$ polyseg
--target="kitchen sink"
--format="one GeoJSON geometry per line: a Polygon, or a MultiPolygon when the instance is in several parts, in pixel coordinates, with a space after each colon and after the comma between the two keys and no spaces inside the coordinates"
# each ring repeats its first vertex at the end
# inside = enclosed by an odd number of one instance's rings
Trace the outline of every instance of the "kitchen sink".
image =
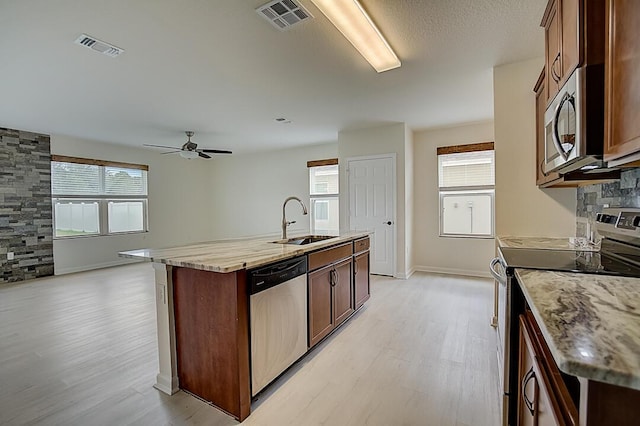
{"type": "Polygon", "coordinates": [[[327,239],[336,238],[335,236],[321,235],[308,235],[306,236],[296,237],[283,240],[273,241],[273,243],[285,244],[298,245],[304,245],[322,241],[327,239]]]}

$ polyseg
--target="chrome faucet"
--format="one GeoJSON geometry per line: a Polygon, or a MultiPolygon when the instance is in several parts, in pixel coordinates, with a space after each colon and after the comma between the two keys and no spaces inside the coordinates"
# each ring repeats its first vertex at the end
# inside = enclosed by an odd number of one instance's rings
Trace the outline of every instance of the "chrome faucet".
{"type": "Polygon", "coordinates": [[[284,241],[287,237],[286,231],[288,226],[291,224],[296,223],[296,221],[287,221],[286,218],[285,208],[287,203],[291,200],[297,200],[302,207],[303,211],[303,215],[307,215],[307,209],[302,200],[295,196],[291,196],[286,199],[283,204],[282,213],[282,238],[284,241]]]}

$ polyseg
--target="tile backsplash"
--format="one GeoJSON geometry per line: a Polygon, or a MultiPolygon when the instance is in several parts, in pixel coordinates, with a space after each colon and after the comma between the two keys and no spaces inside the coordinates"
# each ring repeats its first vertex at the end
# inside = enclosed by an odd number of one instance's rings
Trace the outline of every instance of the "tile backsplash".
{"type": "Polygon", "coordinates": [[[631,207],[640,208],[640,167],[621,172],[621,179],[614,182],[584,186],[577,189],[576,224],[576,235],[580,236],[584,235],[586,224],[589,219],[594,219],[596,214],[602,212],[603,208],[608,207],[631,207]]]}

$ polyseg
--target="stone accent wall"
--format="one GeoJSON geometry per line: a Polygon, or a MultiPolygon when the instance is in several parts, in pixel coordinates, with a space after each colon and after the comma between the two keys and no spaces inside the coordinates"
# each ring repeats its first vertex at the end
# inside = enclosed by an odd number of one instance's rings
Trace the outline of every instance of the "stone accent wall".
{"type": "Polygon", "coordinates": [[[51,190],[50,136],[4,128],[0,128],[0,283],[13,282],[54,274],[51,190]],[[7,253],[14,252],[14,260],[8,260],[7,253]]]}

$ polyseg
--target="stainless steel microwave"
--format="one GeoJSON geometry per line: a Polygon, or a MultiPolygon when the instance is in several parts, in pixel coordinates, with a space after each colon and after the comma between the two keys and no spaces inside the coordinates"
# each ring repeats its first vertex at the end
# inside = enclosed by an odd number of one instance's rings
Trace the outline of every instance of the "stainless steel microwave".
{"type": "Polygon", "coordinates": [[[545,150],[544,171],[565,173],[580,169],[586,170],[601,166],[604,143],[604,64],[577,68],[548,106],[544,116],[545,132],[545,150]]]}

